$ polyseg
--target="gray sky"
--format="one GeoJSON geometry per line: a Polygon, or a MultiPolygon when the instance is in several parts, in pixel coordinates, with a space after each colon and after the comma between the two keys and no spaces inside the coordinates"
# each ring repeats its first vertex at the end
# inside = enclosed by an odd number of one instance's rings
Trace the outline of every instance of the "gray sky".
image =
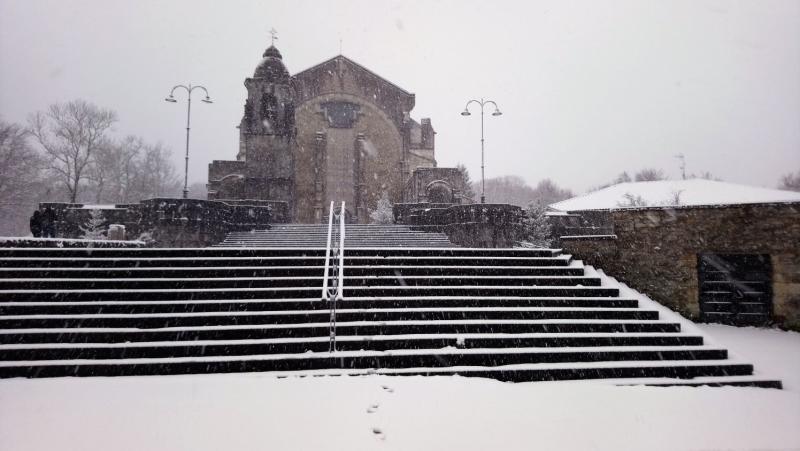
{"type": "Polygon", "coordinates": [[[293,74],[338,54],[340,37],[345,55],[418,96],[413,118],[431,117],[437,133],[437,158],[441,167],[465,162],[475,181],[480,178],[479,115],[463,118],[459,113],[468,99],[482,96],[497,101],[505,115],[486,119],[486,177],[516,174],[533,184],[545,176],[578,192],[607,181],[623,170],[634,171],[644,166],[661,167],[673,178],[680,177],[676,153],[686,154],[688,172],[710,171],[727,181],[775,187],[780,175],[800,169],[800,1],[766,1],[640,0],[620,1],[234,1],[0,0],[0,115],[7,121],[24,122],[27,115],[54,102],[82,98],[120,113],[115,135],[136,134],[171,147],[181,170],[184,147],[185,95],[177,105],[162,101],[174,84],[190,82],[208,87],[215,104],[193,104],[189,181],[205,181],[210,160],[236,158],[239,124],[246,95],[242,80],[251,75],[269,41],[268,29],[276,27],[285,64],[293,74]]]}

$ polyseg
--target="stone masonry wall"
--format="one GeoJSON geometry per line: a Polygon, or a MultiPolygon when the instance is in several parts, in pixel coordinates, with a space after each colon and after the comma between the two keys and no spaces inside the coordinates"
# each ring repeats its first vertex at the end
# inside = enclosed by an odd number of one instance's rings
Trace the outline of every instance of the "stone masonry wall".
{"type": "Polygon", "coordinates": [[[697,266],[697,255],[701,253],[742,254],[769,254],[771,258],[773,289],[773,319],[775,323],[790,329],[800,330],[800,203],[791,203],[696,207],[624,209],[610,211],[615,236],[597,237],[586,236],[560,239],[564,251],[597,267],[688,317],[698,319],[700,311],[697,266]]]}
{"type": "MultiPolygon", "coordinates": [[[[270,224],[287,222],[290,210],[286,202],[255,200],[212,201],[193,199],[154,198],[144,200],[138,204],[120,204],[101,210],[105,219],[103,228],[107,229],[111,223],[124,225],[128,239],[137,239],[143,234],[149,235],[148,244],[155,247],[205,247],[222,241],[228,232],[267,228],[270,224]]],[[[91,206],[80,204],[56,203],[41,203],[39,209],[42,213],[48,207],[52,209],[56,220],[55,235],[59,238],[80,238],[83,233],[79,227],[85,224],[92,210],[91,206]]]]}

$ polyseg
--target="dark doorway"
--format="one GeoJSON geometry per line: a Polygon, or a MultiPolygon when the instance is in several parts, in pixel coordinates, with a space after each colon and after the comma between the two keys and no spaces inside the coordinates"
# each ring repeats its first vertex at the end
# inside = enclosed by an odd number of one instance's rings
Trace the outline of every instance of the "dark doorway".
{"type": "Polygon", "coordinates": [[[701,321],[740,325],[764,325],[770,322],[772,310],[771,266],[769,254],[719,254],[707,253],[698,255],[698,274],[701,321]]]}

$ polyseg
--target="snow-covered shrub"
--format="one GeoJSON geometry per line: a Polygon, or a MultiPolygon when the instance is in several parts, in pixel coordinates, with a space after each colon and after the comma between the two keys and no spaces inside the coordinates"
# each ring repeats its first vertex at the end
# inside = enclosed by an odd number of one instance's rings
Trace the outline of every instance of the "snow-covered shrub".
{"type": "Polygon", "coordinates": [[[153,236],[153,230],[152,230],[141,232],[137,239],[138,241],[142,241],[143,242],[147,245],[152,245],[155,241],[154,237],[153,236]]]}
{"type": "Polygon", "coordinates": [[[684,190],[673,190],[669,198],[660,204],[662,205],[667,206],[678,206],[682,205],[681,196],[684,190]]]}
{"type": "Polygon", "coordinates": [[[105,240],[105,225],[106,220],[101,210],[97,209],[90,210],[90,216],[85,225],[79,227],[83,234],[80,238],[91,240],[105,240]]]}
{"type": "Polygon", "coordinates": [[[525,210],[525,215],[522,221],[522,231],[520,240],[515,244],[520,247],[533,248],[547,248],[551,246],[553,237],[551,231],[552,227],[546,216],[546,207],[532,203],[525,210]]]}
{"type": "Polygon", "coordinates": [[[624,201],[617,202],[618,207],[644,207],[649,206],[647,202],[642,196],[638,195],[634,195],[630,193],[626,193],[623,195],[624,201]]]}
{"type": "Polygon", "coordinates": [[[385,190],[378,201],[375,209],[370,212],[370,223],[375,224],[394,224],[394,218],[392,206],[387,193],[385,190]]]}

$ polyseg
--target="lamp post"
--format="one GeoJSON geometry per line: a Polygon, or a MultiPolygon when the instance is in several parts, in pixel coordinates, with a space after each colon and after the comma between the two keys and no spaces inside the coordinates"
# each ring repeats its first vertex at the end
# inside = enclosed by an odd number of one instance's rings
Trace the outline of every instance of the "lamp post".
{"type": "Polygon", "coordinates": [[[492,114],[492,116],[498,116],[502,115],[497,105],[494,101],[481,99],[479,100],[472,100],[468,101],[463,112],[461,112],[461,116],[470,116],[469,106],[474,102],[480,105],[481,113],[481,180],[482,184],[481,203],[485,203],[485,176],[484,153],[484,106],[488,104],[492,104],[496,110],[492,114]]]}
{"type": "Polygon", "coordinates": [[[206,88],[202,86],[192,86],[190,83],[188,86],[182,85],[175,85],[170,92],[169,96],[165,98],[165,101],[173,103],[177,103],[177,101],[173,95],[176,89],[182,88],[186,90],[188,94],[187,105],[186,145],[185,164],[185,171],[183,195],[184,199],[188,198],[188,172],[189,150],[190,123],[191,99],[192,91],[196,89],[202,89],[206,95],[202,102],[207,103],[213,103],[209,96],[206,88]]]}

